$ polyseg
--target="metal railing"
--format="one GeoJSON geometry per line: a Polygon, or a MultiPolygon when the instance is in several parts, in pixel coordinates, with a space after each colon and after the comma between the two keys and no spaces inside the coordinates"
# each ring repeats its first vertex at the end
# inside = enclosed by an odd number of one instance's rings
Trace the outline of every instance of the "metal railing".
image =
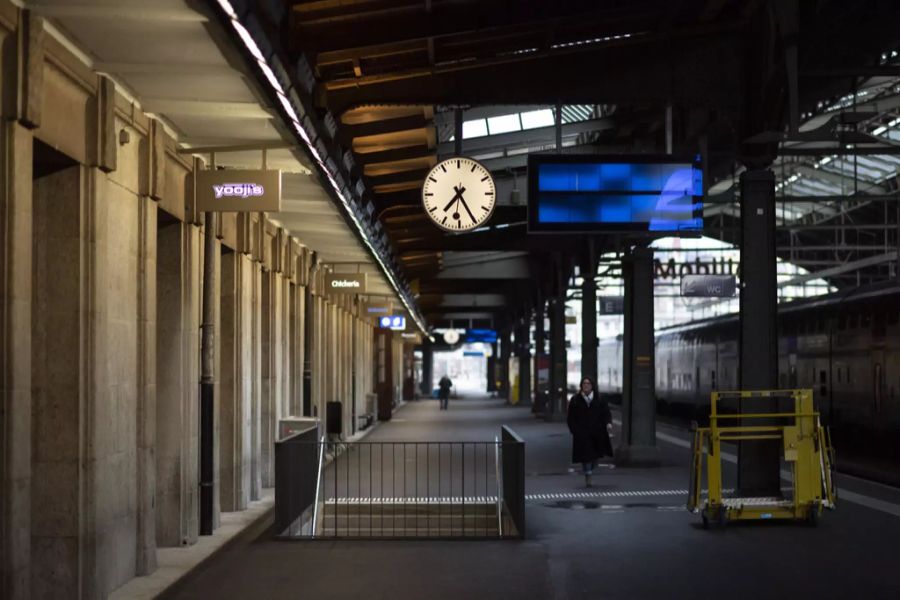
{"type": "Polygon", "coordinates": [[[376,538],[518,538],[524,534],[524,444],[509,428],[504,428],[501,437],[489,442],[361,442],[338,443],[290,438],[279,443],[295,451],[276,453],[278,479],[276,483],[276,536],[291,539],[376,538]],[[293,509],[282,514],[277,510],[279,491],[282,487],[288,489],[293,509]],[[309,493],[294,501],[299,489],[309,493]]]}

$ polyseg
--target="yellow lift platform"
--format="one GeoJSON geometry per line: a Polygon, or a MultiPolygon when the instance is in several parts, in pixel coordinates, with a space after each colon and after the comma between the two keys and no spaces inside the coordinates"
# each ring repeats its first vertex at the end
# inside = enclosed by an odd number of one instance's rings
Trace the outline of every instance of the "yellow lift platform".
{"type": "Polygon", "coordinates": [[[815,411],[812,390],[712,392],[709,427],[695,427],[692,444],[692,463],[687,509],[701,515],[705,528],[711,520],[723,525],[732,520],[784,519],[803,520],[814,526],[825,508],[834,509],[836,496],[833,480],[833,450],[828,429],[821,425],[819,413],[815,411]],[[723,497],[721,442],[761,441],[762,440],[781,440],[784,460],[791,465],[793,487],[790,497],[723,497]],[[785,412],[757,413],[720,413],[720,402],[727,399],[746,401],[758,400],[786,399],[791,407],[785,412]],[[708,493],[705,499],[700,496],[705,462],[708,493]]]}

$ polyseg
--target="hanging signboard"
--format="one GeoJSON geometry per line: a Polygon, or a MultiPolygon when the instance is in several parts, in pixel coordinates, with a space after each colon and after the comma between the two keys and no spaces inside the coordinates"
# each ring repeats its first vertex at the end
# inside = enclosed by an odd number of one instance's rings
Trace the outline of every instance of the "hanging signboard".
{"type": "Polygon", "coordinates": [[[204,212],[258,212],[263,211],[276,212],[281,210],[281,173],[277,170],[227,170],[202,170],[196,171],[195,197],[197,210],[204,212]]]}
{"type": "Polygon", "coordinates": [[[620,315],[624,314],[624,297],[620,296],[603,296],[599,298],[599,315],[620,315]]]}
{"type": "Polygon", "coordinates": [[[334,294],[365,294],[367,291],[367,273],[350,274],[338,273],[328,273],[325,277],[325,287],[328,292],[334,294]]]}
{"type": "Polygon", "coordinates": [[[735,277],[731,275],[684,275],[681,279],[681,295],[685,297],[734,297],[736,289],[735,277]]]}

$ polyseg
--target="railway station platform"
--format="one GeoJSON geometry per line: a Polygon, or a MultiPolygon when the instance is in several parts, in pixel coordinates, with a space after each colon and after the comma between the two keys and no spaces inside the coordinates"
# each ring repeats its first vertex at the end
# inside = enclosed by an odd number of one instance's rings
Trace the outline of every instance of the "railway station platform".
{"type": "Polygon", "coordinates": [[[391,422],[381,425],[369,438],[382,441],[449,440],[484,440],[504,424],[513,428],[526,442],[526,504],[529,532],[523,541],[336,541],[278,542],[268,534],[234,545],[184,580],[167,598],[201,598],[294,597],[361,598],[376,592],[380,598],[668,598],[898,597],[900,587],[892,546],[900,534],[900,490],[838,475],[839,499],[837,510],[827,513],[817,527],[785,523],[731,524],[724,529],[702,530],[699,518],[684,509],[690,457],[688,432],[673,425],[658,425],[657,437],[662,459],[659,468],[617,468],[602,465],[592,488],[586,489],[577,468],[569,463],[571,441],[564,423],[534,420],[528,408],[510,407],[502,400],[472,396],[452,401],[448,412],[439,412],[437,401],[424,400],[407,404],[391,422]]]}

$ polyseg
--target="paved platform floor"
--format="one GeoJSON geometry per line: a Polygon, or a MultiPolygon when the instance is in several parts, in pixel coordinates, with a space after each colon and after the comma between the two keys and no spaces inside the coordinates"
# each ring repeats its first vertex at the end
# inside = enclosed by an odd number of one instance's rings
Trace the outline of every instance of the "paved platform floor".
{"type": "Polygon", "coordinates": [[[900,598],[900,490],[847,477],[837,478],[843,496],[836,511],[826,513],[818,527],[774,522],[731,525],[724,529],[702,530],[698,517],[683,510],[689,465],[687,433],[675,427],[659,426],[663,466],[652,469],[601,469],[590,491],[569,463],[570,440],[564,423],[534,420],[526,409],[505,406],[501,401],[472,398],[452,401],[448,412],[439,412],[437,401],[424,400],[410,404],[372,434],[369,440],[493,440],[501,424],[511,425],[526,441],[527,539],[518,542],[434,541],[323,541],[277,542],[266,536],[229,548],[186,579],[169,597],[186,598],[470,599],[687,598],[900,598]]]}

